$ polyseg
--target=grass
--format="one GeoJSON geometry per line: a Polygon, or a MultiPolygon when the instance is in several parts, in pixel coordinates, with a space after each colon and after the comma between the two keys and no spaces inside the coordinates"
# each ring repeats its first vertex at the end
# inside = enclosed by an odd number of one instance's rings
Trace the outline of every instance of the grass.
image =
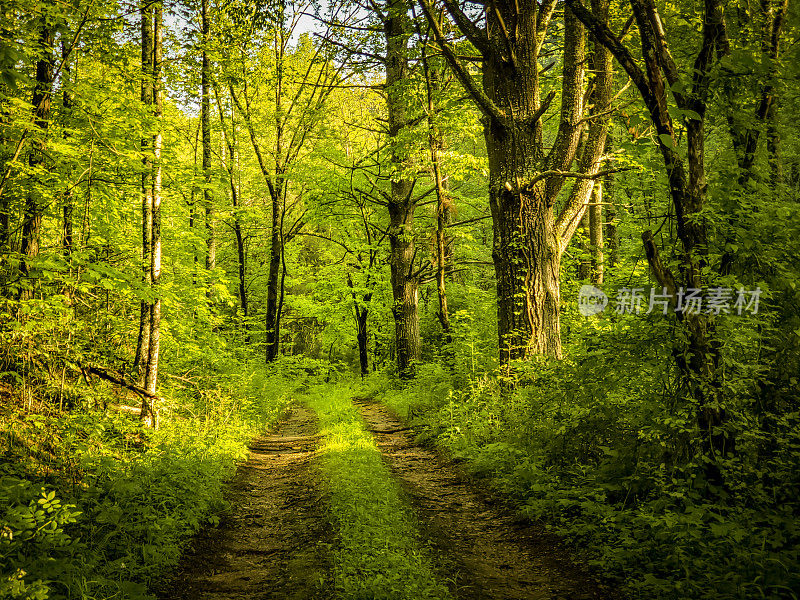
{"type": "Polygon", "coordinates": [[[313,387],[309,394],[309,404],[317,413],[324,439],[321,449],[321,472],[330,492],[332,520],[338,535],[338,542],[333,550],[334,583],[340,597],[352,600],[450,600],[446,586],[437,580],[432,564],[430,549],[425,546],[415,525],[414,516],[404,500],[398,484],[383,462],[372,437],[366,430],[357,408],[351,402],[352,390],[346,385],[313,387]]]}
{"type": "Polygon", "coordinates": [[[245,376],[242,385],[204,390],[195,398],[176,398],[174,409],[158,431],[143,430],[137,420],[116,413],[85,409],[54,415],[8,411],[0,415],[0,597],[21,600],[56,600],[78,598],[142,600],[153,598],[150,591],[177,562],[182,549],[201,525],[217,522],[216,514],[224,508],[223,487],[240,460],[246,457],[249,439],[279,419],[291,398],[284,383],[257,373],[245,376]]]}

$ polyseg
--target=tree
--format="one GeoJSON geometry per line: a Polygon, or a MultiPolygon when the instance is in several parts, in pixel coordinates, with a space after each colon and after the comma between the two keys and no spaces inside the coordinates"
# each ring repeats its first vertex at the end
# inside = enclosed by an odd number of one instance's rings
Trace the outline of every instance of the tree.
{"type": "MultiPolygon", "coordinates": [[[[682,246],[678,273],[663,261],[649,229],[642,234],[646,255],[656,281],[676,300],[680,290],[701,289],[712,279],[715,265],[709,262],[709,224],[702,215],[706,207],[707,186],[705,167],[705,118],[715,57],[727,54],[729,46],[722,5],[719,0],[704,0],[702,40],[689,75],[681,73],[672,55],[663,23],[653,0],[629,0],[640,35],[644,72],[629,50],[609,28],[607,24],[578,0],[567,0],[568,5],[593,33],[598,41],[611,51],[633,81],[646,105],[658,137],[657,141],[668,177],[670,192],[677,220],[677,235],[682,246]],[[670,112],[670,103],[677,108],[685,127],[687,148],[685,157],[679,150],[676,124],[670,112]]],[[[712,314],[677,312],[678,317],[686,327],[688,342],[686,351],[678,354],[678,363],[697,402],[697,421],[705,437],[706,450],[712,455],[725,454],[732,449],[733,439],[728,440],[720,427],[727,418],[721,393],[720,349],[715,340],[715,322],[712,314]]],[[[718,481],[720,472],[715,468],[709,475],[718,481]]]]}
{"type": "Polygon", "coordinates": [[[208,47],[210,40],[210,29],[208,0],[201,0],[201,34],[202,38],[201,69],[201,121],[203,188],[203,201],[205,216],[206,240],[206,269],[211,272],[216,266],[216,236],[214,220],[214,208],[211,190],[211,114],[210,106],[211,68],[208,52],[208,47]]]}
{"type": "MultiPolygon", "coordinates": [[[[431,63],[424,44],[421,57],[425,80],[426,110],[428,129],[428,143],[430,152],[431,170],[437,198],[436,207],[435,258],[436,269],[435,274],[439,304],[438,316],[445,338],[447,355],[452,355],[452,343],[451,325],[447,299],[445,278],[451,258],[450,245],[446,230],[450,220],[451,205],[452,201],[448,194],[447,180],[444,175],[440,155],[444,145],[444,137],[437,118],[438,107],[437,102],[444,70],[442,64],[431,63]]],[[[452,356],[450,361],[452,367],[452,356]]]]}
{"type": "Polygon", "coordinates": [[[251,42],[249,29],[239,32],[244,36],[236,41],[241,45],[235,69],[226,72],[231,98],[246,127],[259,169],[268,189],[271,211],[269,265],[267,283],[265,321],[266,329],[266,361],[271,362],[279,356],[281,317],[286,269],[284,254],[286,244],[304,227],[301,197],[293,195],[292,187],[294,171],[312,146],[311,136],[324,114],[324,109],[334,85],[341,82],[346,60],[336,65],[328,59],[321,44],[313,45],[308,36],[301,36],[296,47],[292,47],[292,37],[304,8],[298,5],[291,14],[285,3],[281,3],[268,26],[269,45],[258,52],[261,65],[254,64],[249,58],[247,49],[251,42]],[[272,92],[269,103],[260,101],[259,92],[269,87],[272,92]],[[259,129],[256,122],[267,118],[270,125],[259,129]]]}
{"type": "Polygon", "coordinates": [[[157,381],[160,350],[161,301],[159,287],[161,275],[162,249],[161,226],[162,172],[162,162],[161,158],[163,142],[161,121],[163,116],[162,68],[163,52],[163,10],[162,3],[144,3],[141,9],[142,71],[141,100],[146,109],[151,107],[152,114],[145,117],[148,121],[153,118],[155,123],[152,135],[148,126],[145,130],[146,134],[141,143],[144,167],[141,186],[142,200],[142,257],[144,264],[144,283],[150,298],[141,301],[140,324],[134,370],[138,370],[138,386],[146,390],[150,395],[142,395],[141,418],[150,426],[157,427],[157,411],[150,401],[155,396],[157,381]]]}
{"type": "Polygon", "coordinates": [[[386,48],[386,78],[385,82],[391,178],[388,202],[391,281],[394,301],[393,312],[395,324],[395,337],[398,372],[404,379],[413,376],[414,364],[421,358],[421,344],[418,309],[418,279],[414,271],[415,246],[414,239],[414,216],[416,205],[414,194],[415,181],[408,176],[406,158],[409,152],[400,136],[408,126],[410,118],[407,91],[409,84],[409,53],[408,42],[411,35],[411,24],[408,18],[406,4],[401,0],[388,0],[382,16],[386,48]]]}
{"type": "MultiPolygon", "coordinates": [[[[52,88],[54,79],[54,31],[47,14],[43,14],[39,27],[38,56],[36,64],[36,79],[32,99],[34,118],[33,126],[35,131],[33,145],[28,157],[28,164],[37,180],[28,192],[24,210],[22,238],[20,251],[22,255],[20,269],[23,276],[30,277],[30,262],[39,255],[42,221],[45,205],[43,176],[45,169],[47,145],[47,134],[50,120],[52,88]]],[[[20,288],[20,300],[32,299],[34,287],[32,281],[20,288]]]]}
{"type": "MultiPolygon", "coordinates": [[[[142,280],[146,293],[152,286],[152,262],[151,258],[153,217],[152,157],[149,150],[151,139],[146,127],[141,141],[142,163],[141,183],[142,231],[141,253],[143,274],[142,280]]],[[[150,119],[149,111],[153,103],[153,54],[154,50],[153,25],[153,8],[150,0],[142,0],[140,11],[141,30],[141,100],[145,113],[144,120],[150,119]]],[[[139,387],[144,387],[149,353],[152,310],[152,303],[148,297],[140,302],[140,319],[134,367],[139,387]]]]}
{"type": "MultiPolygon", "coordinates": [[[[147,364],[144,388],[155,397],[160,354],[161,304],[161,293],[160,289],[162,264],[162,218],[161,214],[162,190],[162,159],[163,137],[162,131],[163,107],[162,63],[163,59],[163,4],[157,1],[154,5],[153,50],[153,81],[152,88],[156,129],[153,139],[152,217],[150,261],[150,270],[154,295],[150,316],[150,328],[147,364]]],[[[157,410],[143,395],[142,416],[150,426],[157,426],[157,410]]]]}
{"type": "Polygon", "coordinates": [[[594,182],[601,174],[612,78],[612,72],[599,69],[595,76],[594,99],[586,142],[579,151],[579,140],[584,129],[585,37],[583,27],[569,10],[565,11],[560,121],[553,148],[545,153],[542,119],[556,95],[554,89],[542,100],[539,57],[556,7],[555,0],[539,2],[494,2],[487,10],[482,30],[455,0],[445,0],[444,5],[458,29],[479,52],[483,67],[481,87],[445,36],[443,23],[430,0],[421,0],[421,6],[452,69],[485,116],[484,127],[490,170],[489,197],[494,227],[493,258],[497,282],[498,331],[501,363],[537,354],[561,357],[560,320],[560,260],[586,209],[594,182]],[[555,214],[556,200],[567,178],[576,178],[562,209],[555,214]],[[577,158],[578,171],[568,170],[577,158]]]}
{"type": "MultiPolygon", "coordinates": [[[[228,153],[228,159],[223,158],[223,165],[228,174],[228,181],[231,196],[233,229],[235,237],[238,271],[238,293],[246,328],[248,327],[247,320],[249,316],[249,309],[246,278],[247,265],[243,229],[241,219],[240,191],[236,181],[236,124],[232,107],[230,113],[230,129],[226,125],[226,118],[223,108],[219,86],[215,84],[214,88],[224,143],[228,153]]],[[[249,335],[245,339],[249,341],[249,335]]]]}

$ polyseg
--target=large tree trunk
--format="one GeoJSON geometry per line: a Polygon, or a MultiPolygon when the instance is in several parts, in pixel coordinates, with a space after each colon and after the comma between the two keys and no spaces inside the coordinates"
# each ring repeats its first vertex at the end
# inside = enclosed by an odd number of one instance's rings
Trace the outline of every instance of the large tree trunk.
{"type": "Polygon", "coordinates": [[[404,89],[408,78],[408,54],[409,26],[405,4],[399,0],[390,0],[387,4],[387,13],[384,21],[386,41],[386,96],[392,167],[395,173],[391,183],[390,198],[388,203],[391,280],[394,304],[392,308],[395,324],[395,335],[398,372],[401,378],[413,377],[415,363],[421,359],[421,345],[418,310],[418,278],[414,271],[415,248],[413,234],[415,203],[412,197],[414,182],[403,173],[406,169],[406,150],[399,138],[408,121],[408,98],[404,89]]]}
{"type": "MultiPolygon", "coordinates": [[[[143,275],[142,280],[145,288],[152,287],[152,267],[151,258],[153,198],[151,145],[152,139],[146,130],[141,142],[142,159],[144,167],[141,178],[142,222],[142,261],[143,275]]],[[[142,70],[141,99],[146,111],[153,103],[153,10],[149,0],[143,0],[141,8],[141,66],[142,70]]],[[[148,300],[142,300],[140,307],[140,320],[136,354],[134,364],[134,372],[138,386],[144,388],[146,384],[146,369],[149,353],[152,305],[148,300]]]]}
{"type": "MultiPolygon", "coordinates": [[[[507,42],[509,23],[516,21],[517,35],[513,61],[507,51],[485,53],[483,85],[487,98],[507,117],[486,119],[484,128],[489,166],[489,197],[494,229],[493,256],[497,285],[498,331],[501,363],[524,358],[532,353],[561,357],[559,303],[560,299],[559,279],[561,250],[556,231],[551,199],[558,190],[542,180],[533,186],[525,185],[547,166],[542,141],[541,107],[538,56],[538,42],[536,9],[517,14],[514,2],[502,2],[498,11],[490,11],[487,17],[488,38],[494,48],[503,48],[507,42]]],[[[555,169],[568,169],[573,159],[580,131],[573,123],[575,111],[581,112],[583,40],[583,31],[568,14],[565,18],[564,80],[573,84],[564,88],[562,100],[562,122],[556,144],[562,148],[552,158],[555,169]]]]}
{"type": "MultiPolygon", "coordinates": [[[[163,52],[163,5],[158,1],[154,6],[154,15],[153,84],[154,113],[156,120],[156,132],[153,138],[153,159],[152,197],[151,266],[152,282],[155,296],[150,315],[150,335],[144,388],[154,396],[156,392],[160,349],[161,300],[160,289],[162,248],[161,227],[162,165],[161,159],[163,138],[162,131],[163,98],[161,76],[163,52]]],[[[151,427],[157,426],[157,409],[143,397],[141,417],[151,427]]]]}
{"type": "Polygon", "coordinates": [[[395,332],[398,372],[402,378],[411,378],[414,373],[414,363],[421,359],[421,345],[418,310],[418,280],[412,272],[414,255],[413,226],[414,207],[410,200],[398,201],[411,195],[413,184],[407,180],[392,183],[392,200],[389,204],[390,226],[389,236],[390,242],[390,257],[391,281],[394,303],[392,309],[395,325],[395,332]]]}
{"type": "MultiPolygon", "coordinates": [[[[40,178],[46,158],[47,134],[51,109],[51,98],[54,75],[53,62],[54,32],[50,25],[43,21],[41,27],[39,39],[39,50],[41,55],[36,64],[36,80],[32,100],[34,112],[34,123],[36,134],[28,160],[34,178],[40,178]]],[[[32,185],[25,202],[21,248],[22,259],[20,267],[23,276],[29,277],[29,260],[38,256],[40,251],[41,229],[45,201],[36,185],[32,185]]],[[[20,299],[25,300],[33,297],[33,282],[27,282],[21,286],[20,299]]]]}

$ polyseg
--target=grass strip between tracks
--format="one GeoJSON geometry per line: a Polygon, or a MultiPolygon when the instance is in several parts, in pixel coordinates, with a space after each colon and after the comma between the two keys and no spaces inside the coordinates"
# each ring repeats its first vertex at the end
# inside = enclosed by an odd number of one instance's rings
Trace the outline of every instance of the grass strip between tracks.
{"type": "Polygon", "coordinates": [[[347,600],[451,600],[447,588],[435,576],[431,561],[431,552],[419,535],[412,512],[405,502],[398,483],[383,462],[372,436],[366,429],[358,410],[351,401],[352,391],[346,386],[321,386],[309,392],[309,406],[316,411],[324,438],[321,448],[320,468],[331,497],[331,519],[337,534],[337,543],[333,549],[334,583],[338,594],[347,600]]]}

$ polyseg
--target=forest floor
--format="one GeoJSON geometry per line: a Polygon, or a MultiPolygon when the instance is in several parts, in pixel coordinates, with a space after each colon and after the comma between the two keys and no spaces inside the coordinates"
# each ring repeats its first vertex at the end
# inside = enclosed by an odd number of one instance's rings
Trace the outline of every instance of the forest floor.
{"type": "MultiPolygon", "coordinates": [[[[226,495],[231,507],[218,528],[206,528],[196,538],[174,578],[160,595],[163,600],[329,599],[335,595],[328,551],[335,543],[324,483],[315,462],[320,439],[313,410],[298,405],[272,435],[253,441],[249,460],[240,467],[226,495]]],[[[353,399],[389,470],[398,481],[426,546],[432,550],[435,576],[446,585],[453,598],[463,600],[594,600],[618,598],[616,592],[595,582],[586,571],[577,566],[557,538],[546,533],[541,526],[516,517],[510,507],[467,477],[457,464],[414,442],[414,434],[385,406],[371,400],[353,399]]]]}
{"type": "Polygon", "coordinates": [[[332,533],[326,517],[326,500],[312,463],[319,440],[316,417],[313,410],[296,405],[272,434],[255,439],[251,445],[249,458],[238,470],[227,491],[226,498],[230,506],[218,527],[207,527],[198,534],[182,560],[176,575],[159,596],[165,600],[300,600],[323,599],[331,596],[327,578],[329,570],[326,557],[332,533]]]}

